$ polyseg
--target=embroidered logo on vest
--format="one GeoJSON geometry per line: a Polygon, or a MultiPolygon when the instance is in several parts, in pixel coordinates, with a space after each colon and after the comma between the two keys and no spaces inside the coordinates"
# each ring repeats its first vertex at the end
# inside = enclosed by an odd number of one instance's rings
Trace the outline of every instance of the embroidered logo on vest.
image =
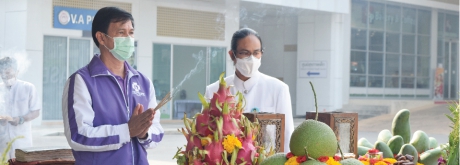
{"type": "Polygon", "coordinates": [[[138,86],[137,82],[134,82],[132,85],[133,90],[132,93],[138,96],[145,96],[145,93],[139,91],[141,90],[139,84],[138,86]]]}

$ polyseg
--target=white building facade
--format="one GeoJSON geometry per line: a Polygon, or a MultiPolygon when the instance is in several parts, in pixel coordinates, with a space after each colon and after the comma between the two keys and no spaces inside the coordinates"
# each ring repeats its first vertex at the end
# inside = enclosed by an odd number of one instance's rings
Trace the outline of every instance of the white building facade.
{"type": "Polygon", "coordinates": [[[20,78],[35,85],[42,101],[42,120],[61,120],[61,103],[62,89],[67,78],[79,68],[84,66],[98,50],[93,43],[90,30],[92,18],[98,9],[105,6],[117,6],[133,14],[135,21],[136,52],[130,63],[153,81],[159,100],[170,90],[177,91],[175,99],[161,110],[163,119],[181,119],[184,112],[195,114],[201,109],[197,93],[204,93],[205,86],[217,80],[218,75],[225,70],[227,75],[234,73],[233,63],[228,56],[232,34],[241,27],[251,27],[260,33],[265,50],[260,71],[277,78],[289,85],[293,107],[293,115],[304,116],[306,112],[315,110],[313,94],[309,82],[315,85],[320,111],[334,111],[339,110],[360,112],[373,110],[377,113],[392,113],[401,108],[408,108],[431,104],[436,100],[458,100],[459,87],[458,65],[459,1],[399,0],[384,1],[370,0],[202,0],[123,0],[101,1],[79,0],[0,0],[0,51],[14,50],[26,50],[31,64],[20,78]]]}

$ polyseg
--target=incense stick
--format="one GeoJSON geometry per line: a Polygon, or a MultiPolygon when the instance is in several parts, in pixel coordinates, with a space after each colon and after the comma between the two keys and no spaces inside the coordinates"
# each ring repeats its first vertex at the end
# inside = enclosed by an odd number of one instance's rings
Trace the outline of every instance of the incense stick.
{"type": "Polygon", "coordinates": [[[171,96],[171,92],[168,92],[165,96],[158,104],[154,109],[154,111],[157,111],[159,109],[172,99],[174,96],[171,96]]]}

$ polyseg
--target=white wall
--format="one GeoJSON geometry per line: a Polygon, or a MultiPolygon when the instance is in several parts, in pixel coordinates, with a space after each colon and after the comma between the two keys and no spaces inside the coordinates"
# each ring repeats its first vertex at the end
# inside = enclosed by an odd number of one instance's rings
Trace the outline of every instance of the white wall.
{"type": "MultiPolygon", "coordinates": [[[[327,61],[327,77],[317,78],[297,78],[297,110],[296,115],[304,115],[308,111],[315,111],[315,105],[313,93],[309,82],[311,81],[314,85],[317,97],[318,111],[332,111],[342,108],[342,105],[348,101],[348,92],[345,90],[349,88],[343,85],[348,82],[349,77],[347,74],[347,64],[346,60],[349,60],[349,34],[350,28],[349,23],[349,14],[343,14],[320,12],[315,12],[305,12],[300,15],[298,21],[298,49],[297,62],[302,61],[327,61]]],[[[297,66],[299,69],[299,62],[297,66]]]]}
{"type": "Polygon", "coordinates": [[[273,5],[291,7],[305,9],[320,11],[332,12],[339,13],[349,13],[349,8],[350,4],[348,0],[241,0],[243,1],[254,2],[273,5]]]}

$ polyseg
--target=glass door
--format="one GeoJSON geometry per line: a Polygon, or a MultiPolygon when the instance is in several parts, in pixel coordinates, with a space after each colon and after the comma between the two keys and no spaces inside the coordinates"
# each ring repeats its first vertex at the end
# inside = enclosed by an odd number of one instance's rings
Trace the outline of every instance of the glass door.
{"type": "Polygon", "coordinates": [[[458,41],[445,41],[444,44],[444,69],[444,99],[447,100],[451,100],[456,99],[459,97],[459,93],[458,74],[458,55],[459,57],[458,50],[458,41]]]}

